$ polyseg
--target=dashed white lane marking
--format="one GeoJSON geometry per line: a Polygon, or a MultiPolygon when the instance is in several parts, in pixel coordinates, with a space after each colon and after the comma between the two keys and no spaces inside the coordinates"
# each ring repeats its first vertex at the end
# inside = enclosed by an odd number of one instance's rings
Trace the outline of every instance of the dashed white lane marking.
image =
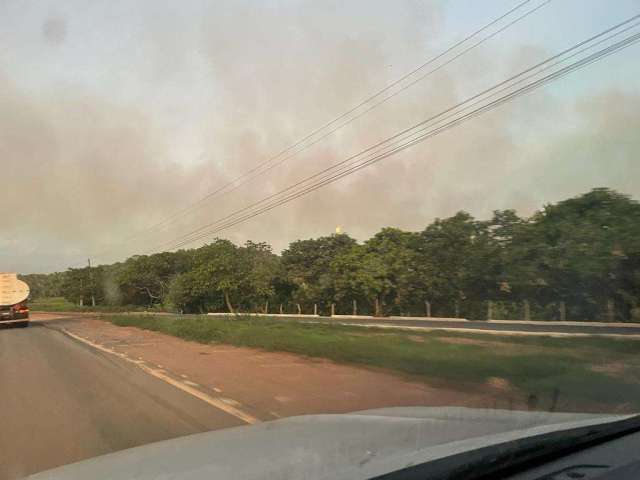
{"type": "Polygon", "coordinates": [[[260,423],[260,420],[241,410],[237,407],[239,403],[230,399],[224,398],[224,399],[212,397],[194,387],[172,378],[162,371],[145,365],[143,361],[130,359],[124,354],[113,350],[70,332],[66,329],[62,329],[63,333],[76,340],[84,343],[100,351],[117,356],[123,360],[133,364],[137,366],[147,373],[219,409],[249,424],[253,424],[260,423]]]}
{"type": "Polygon", "coordinates": [[[188,380],[184,380],[183,383],[187,385],[189,385],[193,387],[200,387],[200,385],[195,382],[190,381],[188,380]]]}
{"type": "Polygon", "coordinates": [[[215,392],[217,393],[221,393],[222,391],[222,390],[216,387],[212,387],[215,392]]]}

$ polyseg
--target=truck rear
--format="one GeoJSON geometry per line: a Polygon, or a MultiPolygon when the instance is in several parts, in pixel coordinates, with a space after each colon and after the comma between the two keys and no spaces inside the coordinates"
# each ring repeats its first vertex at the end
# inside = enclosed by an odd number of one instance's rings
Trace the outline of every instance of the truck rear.
{"type": "Polygon", "coordinates": [[[0,273],[0,325],[9,325],[13,324],[21,326],[29,326],[29,311],[27,303],[30,291],[28,285],[24,282],[19,280],[16,273],[0,273]]]}

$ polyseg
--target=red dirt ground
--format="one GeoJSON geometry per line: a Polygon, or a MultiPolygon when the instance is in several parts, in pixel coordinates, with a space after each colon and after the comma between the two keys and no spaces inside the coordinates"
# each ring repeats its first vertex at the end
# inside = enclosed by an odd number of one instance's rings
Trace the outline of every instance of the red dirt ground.
{"type": "Polygon", "coordinates": [[[134,327],[119,327],[90,315],[33,313],[31,319],[50,328],[63,329],[92,342],[126,355],[206,393],[240,409],[259,419],[264,420],[296,415],[319,413],[338,413],[392,406],[435,406],[448,405],[499,408],[509,408],[507,401],[497,402],[498,397],[504,398],[504,391],[488,385],[485,391],[471,392],[438,387],[382,371],[336,363],[329,360],[310,358],[288,353],[271,352],[225,345],[207,345],[187,341],[160,333],[142,330],[134,327]]]}

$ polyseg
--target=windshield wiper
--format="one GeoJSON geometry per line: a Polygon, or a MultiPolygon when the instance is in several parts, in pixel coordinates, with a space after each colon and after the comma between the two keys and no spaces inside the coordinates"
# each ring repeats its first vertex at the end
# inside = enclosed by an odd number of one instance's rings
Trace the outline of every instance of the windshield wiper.
{"type": "Polygon", "coordinates": [[[457,479],[473,480],[496,479],[594,445],[626,435],[640,430],[640,414],[620,420],[583,426],[537,434],[509,441],[492,444],[416,464],[373,478],[377,480],[434,480],[457,479]]]}

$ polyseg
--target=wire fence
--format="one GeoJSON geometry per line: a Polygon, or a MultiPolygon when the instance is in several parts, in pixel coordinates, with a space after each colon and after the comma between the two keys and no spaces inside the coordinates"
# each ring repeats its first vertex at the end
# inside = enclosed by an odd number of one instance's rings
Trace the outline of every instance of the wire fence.
{"type": "Polygon", "coordinates": [[[338,315],[373,316],[383,317],[396,316],[435,318],[456,318],[472,320],[562,321],[590,321],[619,322],[640,321],[640,308],[631,308],[627,305],[611,300],[600,302],[575,302],[560,300],[543,303],[524,299],[517,301],[493,300],[473,300],[441,302],[426,300],[420,304],[416,304],[406,307],[381,302],[376,306],[376,301],[364,302],[355,300],[336,302],[327,301],[314,303],[306,302],[293,302],[271,303],[267,302],[263,305],[244,305],[237,311],[245,313],[331,316],[338,315]]]}

